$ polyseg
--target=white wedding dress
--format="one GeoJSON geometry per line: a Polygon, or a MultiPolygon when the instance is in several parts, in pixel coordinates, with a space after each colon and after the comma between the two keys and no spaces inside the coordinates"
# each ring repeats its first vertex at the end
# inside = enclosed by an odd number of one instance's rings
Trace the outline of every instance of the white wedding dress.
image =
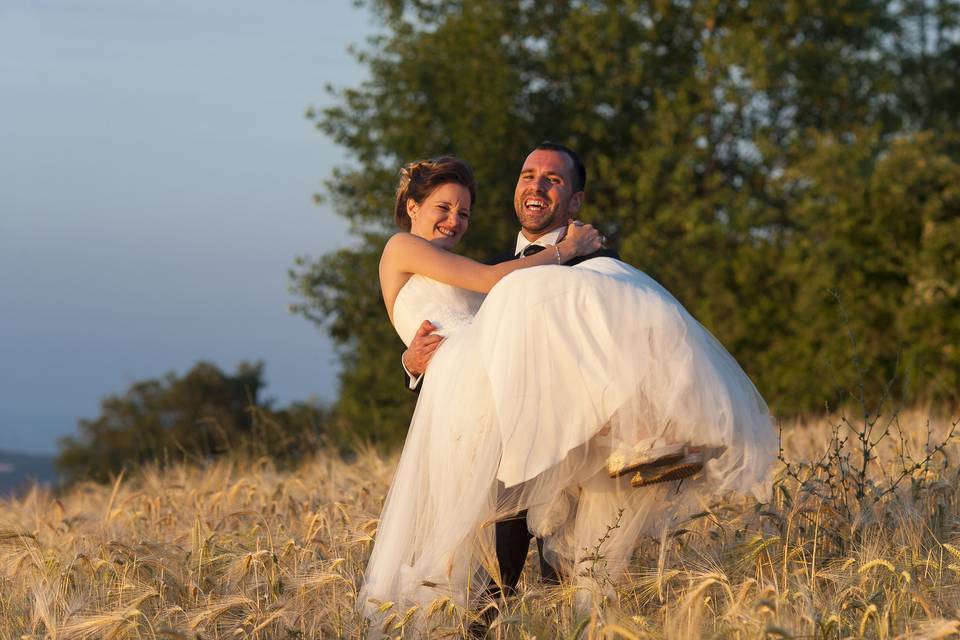
{"type": "Polygon", "coordinates": [[[622,574],[642,534],[656,534],[704,497],[733,490],[766,499],[776,443],[767,406],[745,373],[713,336],[652,278],[618,260],[597,257],[573,267],[545,266],[519,270],[501,280],[486,297],[414,274],[397,295],[393,312],[395,330],[408,345],[422,321],[429,318],[446,338],[431,360],[394,479],[384,506],[358,605],[367,616],[376,618],[379,604],[392,601],[394,613],[418,604],[422,611],[443,596],[464,607],[481,594],[497,571],[493,540],[495,520],[528,509],[528,527],[545,541],[546,559],[563,574],[589,583],[600,572],[613,580],[622,574]],[[644,449],[673,442],[686,442],[722,450],[696,478],[685,480],[679,493],[676,482],[632,489],[626,478],[610,479],[605,468],[610,453],[644,449]]]}

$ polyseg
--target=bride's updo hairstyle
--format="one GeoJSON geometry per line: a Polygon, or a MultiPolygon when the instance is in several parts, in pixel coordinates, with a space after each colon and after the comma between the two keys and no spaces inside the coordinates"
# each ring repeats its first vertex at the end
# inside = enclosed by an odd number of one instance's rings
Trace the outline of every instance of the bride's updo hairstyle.
{"type": "Polygon", "coordinates": [[[409,163],[400,169],[400,179],[396,193],[395,222],[402,229],[408,232],[411,228],[411,220],[407,212],[408,199],[420,204],[439,186],[450,183],[462,185],[468,189],[472,207],[475,202],[476,183],[472,170],[467,163],[457,157],[443,156],[437,158],[421,160],[409,163]]]}

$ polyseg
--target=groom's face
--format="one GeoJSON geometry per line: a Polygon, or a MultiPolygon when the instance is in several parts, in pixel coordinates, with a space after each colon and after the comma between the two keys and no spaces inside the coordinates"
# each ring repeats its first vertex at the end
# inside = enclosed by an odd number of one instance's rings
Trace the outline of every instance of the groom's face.
{"type": "Polygon", "coordinates": [[[524,234],[531,240],[561,226],[565,226],[579,209],[584,195],[582,191],[574,191],[574,176],[575,170],[573,161],[567,154],[552,150],[536,149],[528,155],[523,165],[515,190],[514,200],[515,210],[524,234]]]}

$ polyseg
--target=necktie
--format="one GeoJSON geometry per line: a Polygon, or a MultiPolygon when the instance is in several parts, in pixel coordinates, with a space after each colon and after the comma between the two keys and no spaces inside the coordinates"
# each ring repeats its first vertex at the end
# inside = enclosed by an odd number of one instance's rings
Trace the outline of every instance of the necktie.
{"type": "Polygon", "coordinates": [[[545,248],[544,246],[535,244],[531,244],[523,249],[521,253],[524,257],[532,255],[544,250],[545,248]]]}

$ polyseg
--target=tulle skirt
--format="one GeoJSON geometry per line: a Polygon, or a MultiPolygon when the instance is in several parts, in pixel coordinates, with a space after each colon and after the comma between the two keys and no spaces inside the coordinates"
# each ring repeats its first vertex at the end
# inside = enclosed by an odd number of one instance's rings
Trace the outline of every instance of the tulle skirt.
{"type": "Polygon", "coordinates": [[[641,537],[658,532],[708,496],[735,491],[766,499],[776,444],[768,408],[748,377],[717,340],[652,278],[622,262],[600,257],[573,267],[535,267],[514,272],[492,289],[471,324],[447,338],[431,361],[395,475],[383,509],[358,606],[371,618],[381,602],[394,602],[394,611],[445,597],[467,607],[497,578],[493,523],[526,510],[530,532],[544,539],[546,559],[568,579],[589,583],[601,572],[609,581],[620,577],[641,537]],[[606,465],[609,456],[683,441],[715,451],[698,477],[685,480],[681,492],[675,483],[632,488],[626,478],[610,479],[606,465]]]}

